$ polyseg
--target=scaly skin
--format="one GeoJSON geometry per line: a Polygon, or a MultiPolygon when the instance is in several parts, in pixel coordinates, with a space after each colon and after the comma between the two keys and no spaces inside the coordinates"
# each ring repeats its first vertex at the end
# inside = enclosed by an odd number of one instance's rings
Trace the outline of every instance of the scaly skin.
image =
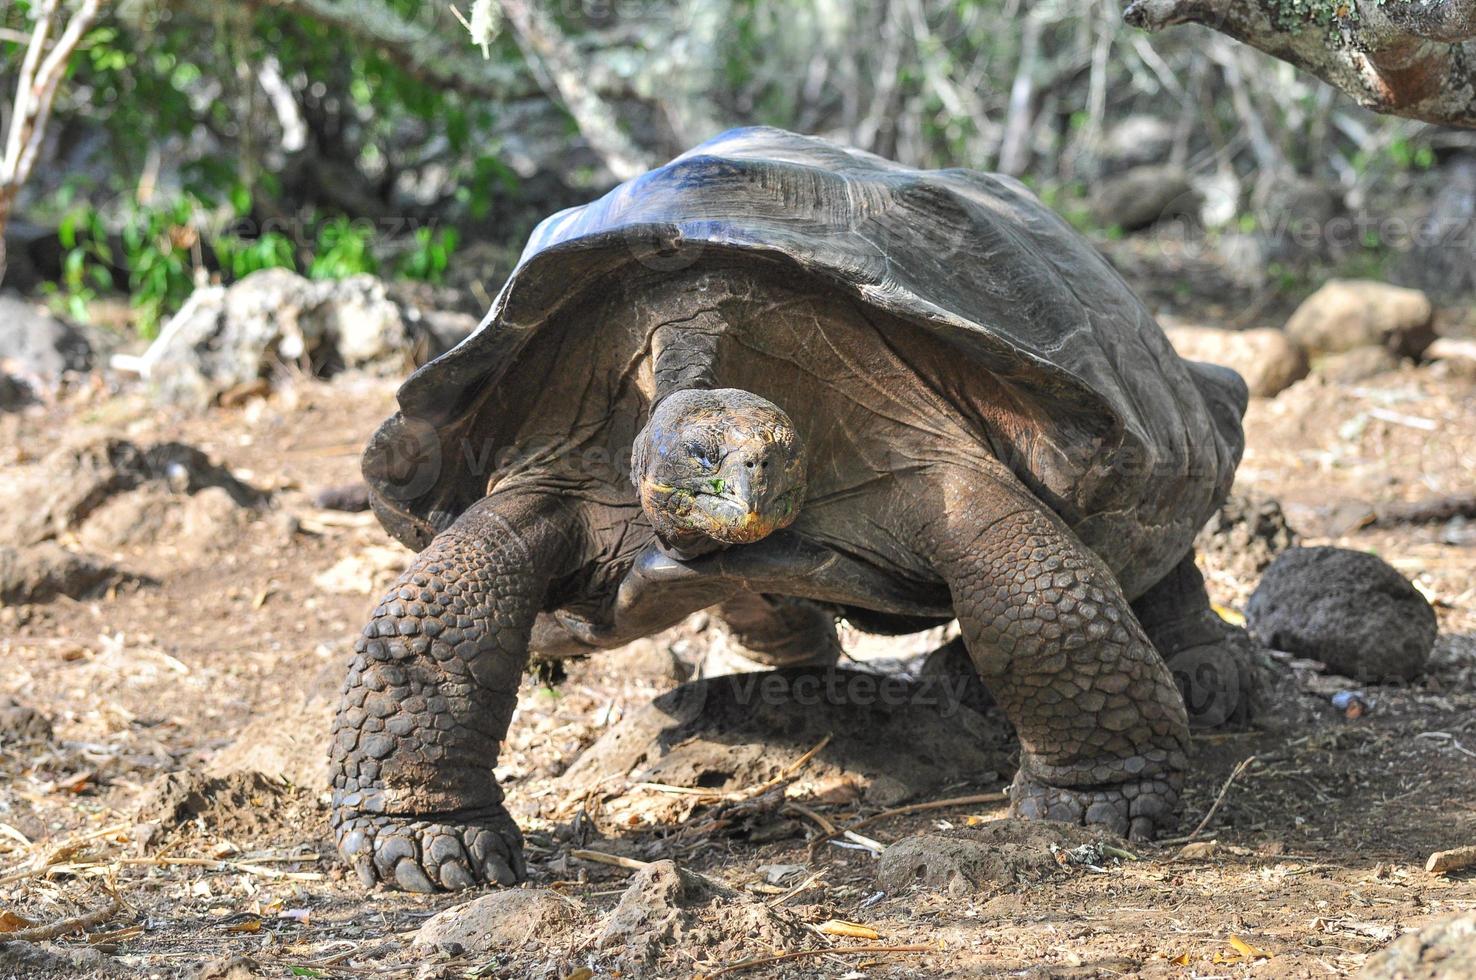
{"type": "Polygon", "coordinates": [[[806,665],[830,666],[836,663],[842,650],[837,634],[835,615],[822,606],[806,600],[747,592],[724,602],[716,612],[750,658],[773,667],[806,665]]]}
{"type": "Polygon", "coordinates": [[[551,579],[568,572],[578,552],[573,519],[553,497],[496,494],[473,506],[426,548],[380,603],[357,644],[334,725],[331,749],[333,823],[340,850],[367,886],[379,880],[410,891],[456,890],[484,883],[512,884],[525,878],[521,833],[503,806],[503,794],[493,775],[498,749],[513,714],[534,618],[545,603],[551,579]]]}
{"type": "Polygon", "coordinates": [[[939,567],[950,585],[963,636],[983,680],[1017,729],[1022,744],[1021,765],[1011,791],[1011,813],[1018,816],[1100,825],[1138,839],[1148,838],[1176,814],[1189,734],[1182,699],[1165,664],[1138,623],[1109,569],[1056,518],[1003,478],[968,502],[950,506],[932,543],[939,567]]]}
{"type": "Polygon", "coordinates": [[[1192,551],[1160,581],[1132,603],[1133,612],[1167,664],[1184,699],[1191,728],[1196,730],[1220,728],[1228,723],[1244,723],[1249,720],[1252,695],[1252,668],[1236,645],[1230,642],[1229,628],[1213,610],[1192,551]]]}

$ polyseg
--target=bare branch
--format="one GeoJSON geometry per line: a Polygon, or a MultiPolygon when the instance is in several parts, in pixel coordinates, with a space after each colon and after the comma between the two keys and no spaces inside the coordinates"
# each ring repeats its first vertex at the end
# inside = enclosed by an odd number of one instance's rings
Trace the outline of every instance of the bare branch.
{"type": "Polygon", "coordinates": [[[34,24],[20,69],[4,154],[0,159],[0,280],[4,277],[5,259],[3,233],[20,190],[31,174],[43,143],[54,100],[72,55],[98,16],[105,0],[82,0],[55,41],[49,41],[60,11],[60,0],[43,0],[33,10],[34,24]]]}
{"type": "Polygon", "coordinates": [[[625,180],[650,169],[652,162],[620,129],[613,109],[586,83],[579,64],[579,57],[552,19],[535,4],[519,0],[501,0],[502,11],[514,28],[520,45],[528,61],[546,71],[552,91],[547,94],[564,104],[590,146],[600,155],[617,179],[625,180]]]}
{"type": "Polygon", "coordinates": [[[1476,127],[1476,0],[1441,0],[1350,3],[1330,9],[1318,4],[1305,4],[1292,14],[1281,0],[1130,0],[1123,17],[1131,25],[1154,31],[1180,23],[1200,23],[1270,54],[1319,77],[1374,111],[1446,125],[1476,127]]]}

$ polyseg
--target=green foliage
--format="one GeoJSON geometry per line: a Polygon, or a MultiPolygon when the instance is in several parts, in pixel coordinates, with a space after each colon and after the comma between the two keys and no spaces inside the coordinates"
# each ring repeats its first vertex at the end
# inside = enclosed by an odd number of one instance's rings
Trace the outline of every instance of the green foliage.
{"type": "Polygon", "coordinates": [[[352,220],[346,217],[337,217],[323,224],[319,231],[313,257],[308,267],[308,277],[315,279],[334,279],[363,274],[378,274],[378,263],[371,251],[375,230],[372,223],[352,220]]]}
{"type": "Polygon", "coordinates": [[[59,224],[59,239],[65,251],[60,299],[69,313],[80,319],[85,317],[86,304],[99,293],[111,290],[120,277],[126,282],[139,332],[148,338],[156,335],[161,320],[185,301],[195,285],[195,272],[202,256],[195,218],[197,203],[186,196],[163,205],[151,206],[129,202],[116,225],[112,225],[98,208],[87,204],[70,210],[59,224]]]}
{"type": "Polygon", "coordinates": [[[274,268],[282,268],[295,271],[297,267],[295,252],[292,241],[280,232],[268,232],[254,239],[249,239],[234,235],[223,235],[213,240],[213,248],[223,273],[233,280],[238,280],[258,271],[274,268]]]}
{"type": "Polygon", "coordinates": [[[459,236],[454,228],[432,229],[424,226],[414,232],[414,247],[402,257],[397,269],[398,273],[405,278],[439,284],[443,281],[452,256],[459,242],[459,236]]]}

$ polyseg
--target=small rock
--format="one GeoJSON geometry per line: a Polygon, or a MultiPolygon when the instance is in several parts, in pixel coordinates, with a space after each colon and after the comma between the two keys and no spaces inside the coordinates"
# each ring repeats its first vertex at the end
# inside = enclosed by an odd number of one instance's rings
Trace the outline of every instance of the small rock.
{"type": "Polygon", "coordinates": [[[136,577],[95,556],[69,551],[49,542],[27,548],[0,548],[0,605],[47,602],[60,596],[83,598],[94,594],[107,587],[136,577]]]}
{"type": "Polygon", "coordinates": [[[1107,840],[1107,833],[1053,821],[1030,821],[1011,818],[992,822],[976,828],[921,835],[905,839],[885,849],[878,868],[878,886],[892,894],[901,894],[915,887],[958,895],[982,891],[1013,891],[1022,885],[1038,883],[1060,873],[1061,867],[1051,846],[1066,850],[1107,840]]]}
{"type": "Polygon", "coordinates": [[[1172,166],[1145,166],[1132,169],[1103,181],[1094,195],[1093,205],[1097,218],[1102,224],[1132,231],[1148,227],[1163,220],[1187,219],[1197,223],[1201,201],[1185,170],[1172,166]]]}
{"type": "Polygon", "coordinates": [[[249,956],[233,955],[224,955],[202,965],[192,980],[255,980],[268,975],[256,960],[249,956]]]}
{"type": "Polygon", "coordinates": [[[1433,326],[1434,308],[1425,293],[1370,280],[1332,280],[1305,300],[1284,326],[1287,334],[1313,355],[1336,353],[1367,346],[1381,346],[1393,353],[1418,358],[1435,338],[1433,326]]]}
{"type": "Polygon", "coordinates": [[[1366,346],[1330,355],[1320,358],[1315,367],[1316,374],[1329,380],[1344,383],[1356,383],[1399,368],[1404,362],[1388,349],[1378,346],[1366,346]]]}
{"type": "Polygon", "coordinates": [[[39,401],[36,390],[21,378],[0,371],[0,411],[14,411],[25,408],[39,401]]]}
{"type": "Polygon", "coordinates": [[[1402,574],[1373,554],[1332,547],[1290,549],[1273,562],[1250,598],[1246,611],[1249,629],[1266,646],[1324,662],[1337,673],[1366,682],[1410,680],[1422,673],[1437,635],[1437,619],[1429,603],[1402,574]]]}
{"type": "Polygon", "coordinates": [[[1476,976],[1476,913],[1469,910],[1448,915],[1416,931],[1405,934],[1368,960],[1358,976],[1359,980],[1454,980],[1476,976]]]}
{"type": "Polygon", "coordinates": [[[1245,380],[1252,396],[1272,397],[1309,374],[1308,360],[1305,352],[1282,331],[1266,328],[1236,331],[1203,326],[1170,326],[1164,330],[1176,352],[1186,359],[1222,365],[1237,371],[1245,380]]]}
{"type": "Polygon", "coordinates": [[[501,890],[442,911],[425,922],[417,931],[411,945],[422,952],[454,944],[468,954],[476,956],[510,952],[535,939],[542,940],[584,924],[592,916],[584,903],[551,890],[532,888],[501,890]]]}

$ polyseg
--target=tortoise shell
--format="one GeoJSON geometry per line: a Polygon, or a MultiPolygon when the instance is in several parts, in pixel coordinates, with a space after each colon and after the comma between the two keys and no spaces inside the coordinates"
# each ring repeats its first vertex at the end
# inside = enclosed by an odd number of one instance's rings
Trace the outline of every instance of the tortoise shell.
{"type": "MultiPolygon", "coordinates": [[[[916,384],[954,402],[990,402],[970,415],[986,421],[968,431],[1096,549],[1107,548],[1124,527],[1137,529],[1136,550],[1110,564],[1169,566],[1179,557],[1152,546],[1154,528],[1197,529],[1224,498],[1241,453],[1245,385],[1232,371],[1180,360],[1141,301],[1090,244],[1015,179],[960,169],[920,171],[816,138],[769,128],[731,130],[586,205],[557,213],[540,224],[481,326],[459,346],[415,372],[397,393],[400,409],[372,438],[362,461],[379,519],[398,539],[418,549],[494,486],[538,472],[549,456],[527,446],[559,442],[562,428],[580,427],[579,445],[601,444],[616,466],[648,411],[653,391],[640,381],[656,309],[642,297],[695,274],[768,279],[858,305],[879,326],[854,344],[888,344],[902,360],[949,364],[954,382],[889,373],[885,383],[897,391],[916,384]],[[572,416],[572,402],[595,407],[572,416]]],[[[615,505],[634,503],[634,491],[612,477],[596,493],[615,505]]],[[[763,394],[785,407],[784,391],[763,394]]]]}

